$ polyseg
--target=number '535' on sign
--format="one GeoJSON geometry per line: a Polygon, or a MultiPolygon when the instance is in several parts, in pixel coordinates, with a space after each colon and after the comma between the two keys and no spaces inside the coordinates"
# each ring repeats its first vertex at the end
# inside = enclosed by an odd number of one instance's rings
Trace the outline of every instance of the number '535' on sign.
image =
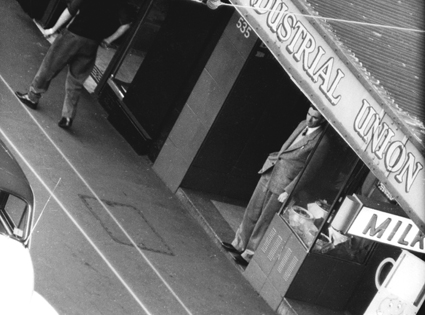
{"type": "Polygon", "coordinates": [[[245,20],[241,17],[240,17],[236,24],[236,26],[244,36],[244,37],[249,38],[251,33],[252,29],[245,20]]]}

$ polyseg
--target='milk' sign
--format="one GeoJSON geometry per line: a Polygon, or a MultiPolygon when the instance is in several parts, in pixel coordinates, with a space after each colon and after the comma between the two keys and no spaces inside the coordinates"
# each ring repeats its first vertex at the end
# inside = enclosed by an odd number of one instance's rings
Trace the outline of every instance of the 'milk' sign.
{"type": "Polygon", "coordinates": [[[418,252],[425,253],[424,242],[425,236],[410,219],[394,215],[366,207],[363,207],[353,223],[348,230],[348,234],[354,235],[406,249],[418,252]]]}

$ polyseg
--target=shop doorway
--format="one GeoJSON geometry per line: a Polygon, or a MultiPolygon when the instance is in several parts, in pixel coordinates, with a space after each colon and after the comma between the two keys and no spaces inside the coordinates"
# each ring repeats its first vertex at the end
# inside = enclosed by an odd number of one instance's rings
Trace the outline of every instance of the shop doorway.
{"type": "Polygon", "coordinates": [[[305,119],[308,108],[307,100],[303,94],[264,45],[258,41],[227,98],[221,110],[184,178],[181,187],[212,194],[246,203],[249,199],[259,178],[258,172],[269,153],[278,151],[282,145],[301,120],[305,119]]]}
{"type": "Polygon", "coordinates": [[[144,1],[138,15],[138,20],[128,37],[128,42],[124,43],[113,57],[102,77],[96,90],[100,102],[108,112],[110,122],[126,139],[138,154],[147,154],[153,162],[159,153],[207,61],[222,33],[233,11],[229,7],[222,10],[212,10],[200,2],[178,0],[174,1],[160,0],[144,1]]]}

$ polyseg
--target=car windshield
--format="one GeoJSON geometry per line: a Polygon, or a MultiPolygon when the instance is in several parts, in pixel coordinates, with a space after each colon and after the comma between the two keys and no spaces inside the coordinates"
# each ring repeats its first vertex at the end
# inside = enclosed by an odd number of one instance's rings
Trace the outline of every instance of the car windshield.
{"type": "Polygon", "coordinates": [[[23,242],[27,239],[29,232],[30,217],[29,214],[29,208],[26,202],[10,193],[4,191],[0,191],[0,233],[6,234],[19,240],[23,242]]]}

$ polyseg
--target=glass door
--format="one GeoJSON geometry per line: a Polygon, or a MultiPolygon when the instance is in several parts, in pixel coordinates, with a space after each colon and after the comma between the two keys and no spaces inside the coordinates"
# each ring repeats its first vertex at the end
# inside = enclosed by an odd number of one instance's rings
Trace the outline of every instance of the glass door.
{"type": "Polygon", "coordinates": [[[166,16],[168,7],[168,1],[164,0],[130,0],[130,4],[134,9],[135,21],[125,37],[121,38],[109,45],[99,47],[97,60],[95,70],[98,81],[95,87],[95,91],[98,95],[106,83],[109,85],[121,101],[123,99],[138,70],[143,62],[147,52],[160,28],[166,16]]]}

